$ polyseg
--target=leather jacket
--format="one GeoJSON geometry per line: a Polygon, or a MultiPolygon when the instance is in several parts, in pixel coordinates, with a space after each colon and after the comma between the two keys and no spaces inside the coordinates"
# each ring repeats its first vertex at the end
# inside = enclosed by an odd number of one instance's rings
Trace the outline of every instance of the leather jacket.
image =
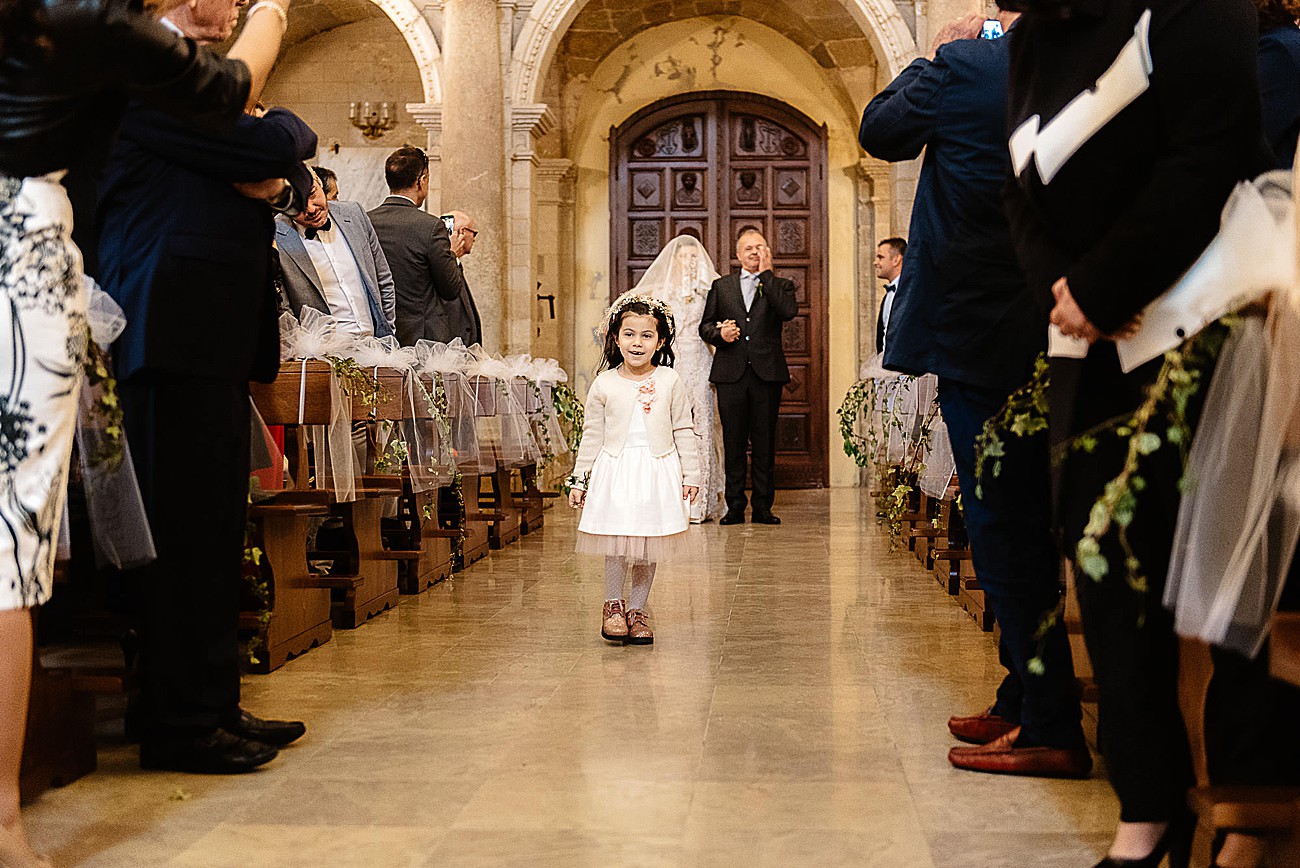
{"type": "Polygon", "coordinates": [[[108,138],[118,125],[128,96],[137,96],[186,118],[219,127],[233,121],[244,108],[250,88],[249,72],[243,62],[225,59],[172,33],[134,7],[129,0],[23,0],[31,14],[24,25],[8,24],[0,52],[0,173],[16,178],[41,175],[79,165],[90,151],[106,150],[108,138]]]}

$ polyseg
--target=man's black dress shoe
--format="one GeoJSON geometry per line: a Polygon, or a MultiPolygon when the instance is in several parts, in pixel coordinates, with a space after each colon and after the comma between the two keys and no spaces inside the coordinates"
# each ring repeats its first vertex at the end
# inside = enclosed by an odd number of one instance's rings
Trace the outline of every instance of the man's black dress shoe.
{"type": "Polygon", "coordinates": [[[752,521],[757,524],[772,525],[781,525],[781,519],[770,512],[769,513],[753,514],[752,521]]]}
{"type": "Polygon", "coordinates": [[[743,513],[733,512],[729,511],[723,518],[719,520],[719,524],[725,526],[743,524],[744,522],[744,518],[743,513]]]}
{"type": "Polygon", "coordinates": [[[272,746],[238,737],[223,729],[217,729],[206,735],[195,737],[178,737],[145,741],[141,747],[141,767],[150,770],[164,770],[203,774],[238,774],[248,772],[277,758],[278,750],[272,746]]]}
{"type": "Polygon", "coordinates": [[[227,724],[224,728],[232,734],[244,739],[279,748],[290,744],[303,736],[307,730],[304,723],[295,721],[263,720],[241,709],[238,719],[227,724]]]}

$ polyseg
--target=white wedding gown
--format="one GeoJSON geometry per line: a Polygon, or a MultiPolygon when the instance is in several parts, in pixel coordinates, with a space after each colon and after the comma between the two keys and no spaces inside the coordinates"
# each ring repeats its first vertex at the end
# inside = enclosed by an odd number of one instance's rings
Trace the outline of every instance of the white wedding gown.
{"type": "Polygon", "coordinates": [[[699,336],[698,331],[707,294],[718,275],[707,253],[698,240],[690,236],[679,236],[668,243],[634,289],[634,293],[653,297],[670,304],[676,324],[676,335],[673,345],[676,358],[674,366],[691,398],[704,485],[691,511],[691,522],[698,522],[721,517],[725,512],[725,473],[723,460],[721,426],[717,410],[715,389],[709,381],[714,351],[699,336]]]}

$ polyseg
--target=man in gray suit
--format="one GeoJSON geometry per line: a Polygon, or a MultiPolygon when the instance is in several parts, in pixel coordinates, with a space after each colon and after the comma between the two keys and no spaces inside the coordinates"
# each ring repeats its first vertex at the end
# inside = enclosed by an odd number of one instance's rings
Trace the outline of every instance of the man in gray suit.
{"type": "Polygon", "coordinates": [[[382,337],[394,334],[395,297],[393,278],[373,226],[361,206],[354,202],[326,200],[322,184],[317,176],[307,207],[291,221],[283,216],[276,219],[276,241],[281,265],[283,303],[298,317],[305,306],[335,316],[343,329],[358,337],[371,336],[382,337]]]}
{"type": "Polygon", "coordinates": [[[396,294],[396,334],[401,345],[411,346],[421,339],[446,342],[459,335],[468,344],[476,342],[459,324],[464,299],[470,294],[457,259],[466,252],[466,232],[450,233],[445,221],[422,210],[428,195],[428,158],[420,148],[405,146],[394,152],[385,163],[385,177],[391,193],[383,204],[368,213],[392,269],[396,294]]]}

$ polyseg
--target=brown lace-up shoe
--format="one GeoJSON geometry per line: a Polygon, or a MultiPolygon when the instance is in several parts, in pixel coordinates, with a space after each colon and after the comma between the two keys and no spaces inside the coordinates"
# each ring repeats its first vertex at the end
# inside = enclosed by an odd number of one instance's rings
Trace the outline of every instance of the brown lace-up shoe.
{"type": "Polygon", "coordinates": [[[607,641],[622,643],[626,641],[629,633],[628,623],[624,608],[624,604],[622,600],[605,601],[603,609],[601,634],[607,641]]]}
{"type": "Polygon", "coordinates": [[[633,645],[649,645],[654,643],[654,634],[650,627],[647,615],[641,610],[630,610],[627,615],[628,630],[626,642],[633,645]]]}
{"type": "Polygon", "coordinates": [[[987,744],[1015,729],[1017,725],[993,714],[991,708],[972,716],[954,716],[949,719],[948,726],[951,734],[960,741],[971,744],[982,745],[987,744]]]}

